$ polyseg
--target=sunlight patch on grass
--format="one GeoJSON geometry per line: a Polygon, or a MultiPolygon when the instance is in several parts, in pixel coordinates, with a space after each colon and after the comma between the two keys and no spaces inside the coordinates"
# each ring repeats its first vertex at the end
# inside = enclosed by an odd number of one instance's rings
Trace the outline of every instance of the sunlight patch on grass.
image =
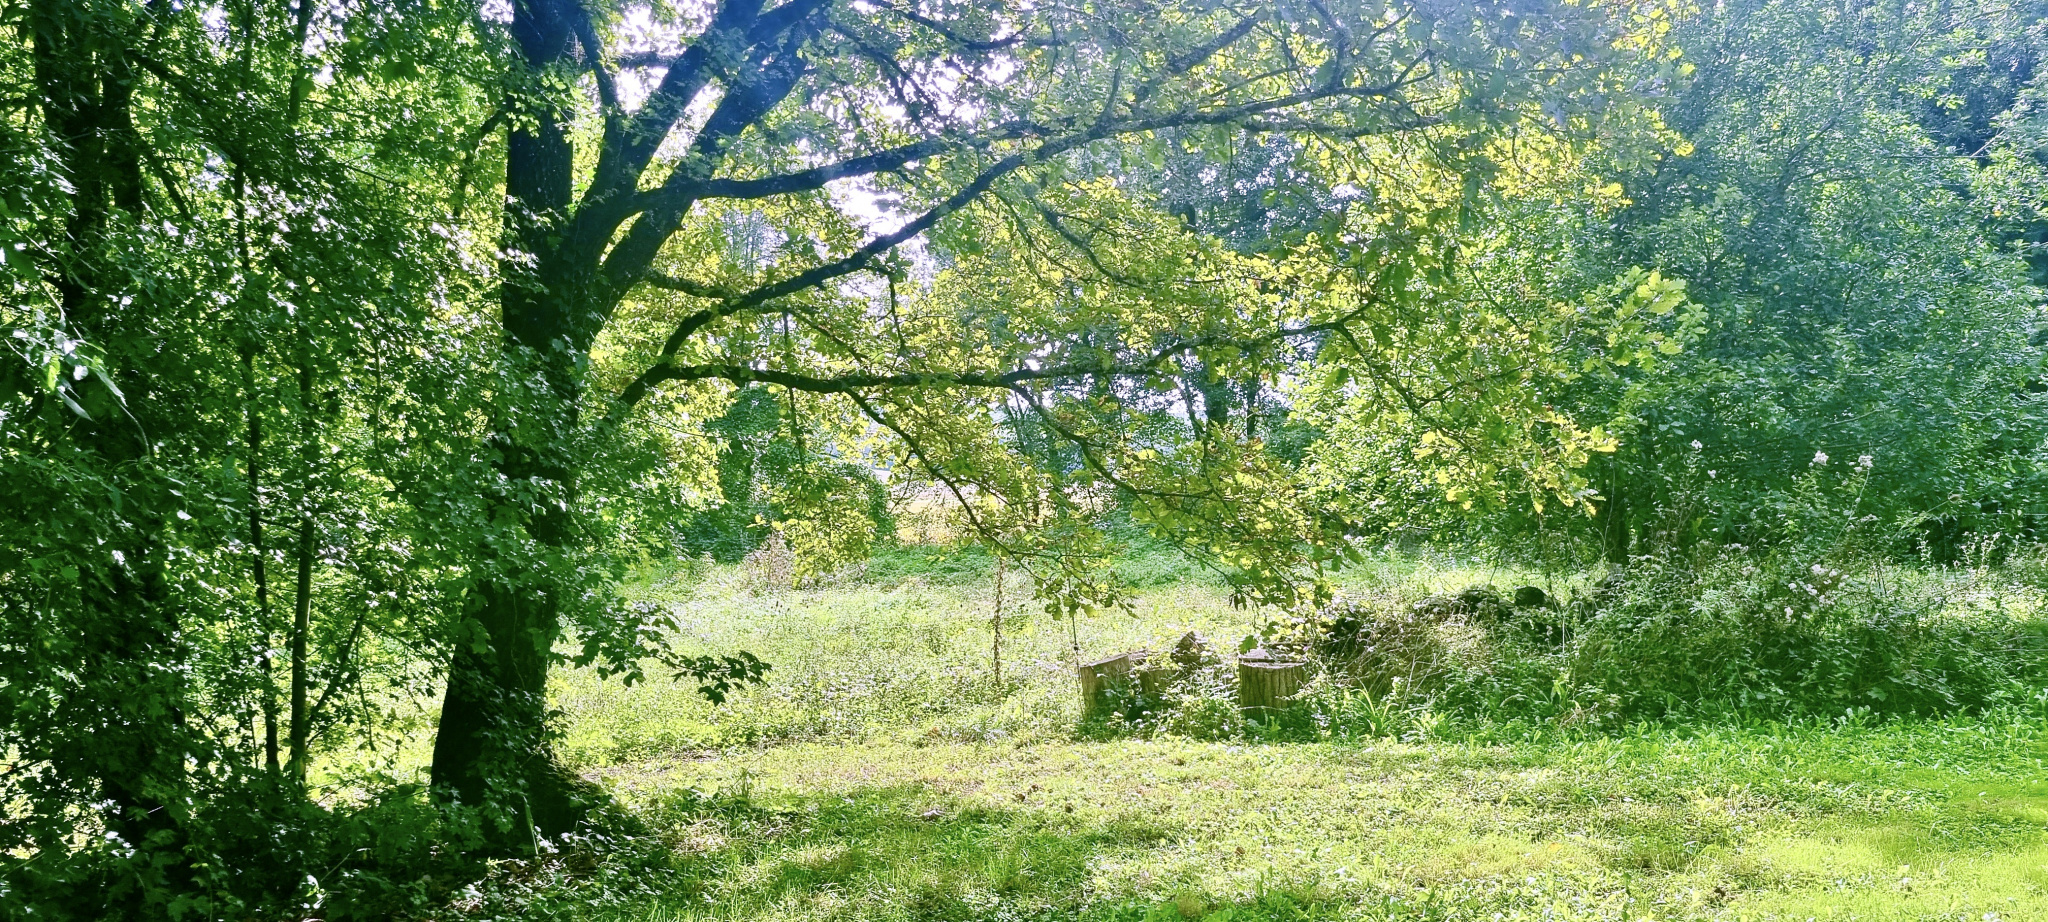
{"type": "MultiPolygon", "coordinates": [[[[1236,745],[1167,739],[1099,742],[808,744],[606,770],[606,781],[630,801],[677,789],[744,792],[745,809],[790,818],[789,833],[686,853],[682,875],[708,883],[704,894],[646,907],[638,918],[926,919],[1173,918],[1489,919],[1680,920],[1919,919],[2048,918],[2048,839],[2036,819],[2048,805],[2027,782],[1964,797],[1895,786],[1926,771],[1902,760],[1864,769],[1861,782],[1817,780],[1802,770],[1825,756],[1891,751],[1898,743],[1882,728],[1814,742],[1795,734],[1595,741],[1517,748],[1438,743],[1342,748],[1322,744],[1236,745]],[[1739,755],[1757,749],[1781,752],[1774,770],[1739,755]]],[[[1956,753],[1946,782],[1987,774],[2011,757],[1988,750],[1956,753]]]]}
{"type": "Polygon", "coordinates": [[[1759,844],[1757,858],[1803,884],[1782,893],[1761,893],[1741,905],[1787,917],[1852,918],[1871,920],[1971,919],[1998,918],[2013,920],[2048,918],[2048,844],[2040,843],[2014,850],[1944,848],[1923,823],[1896,820],[1869,824],[1833,823],[1813,832],[1759,844]]]}
{"type": "MultiPolygon", "coordinates": [[[[751,651],[776,665],[768,681],[713,707],[685,685],[657,680],[629,688],[578,669],[558,674],[553,696],[568,718],[564,755],[615,792],[658,837],[644,896],[589,917],[603,919],[972,920],[1385,920],[1762,922],[1837,919],[1997,922],[2048,916],[2048,747],[2040,708],[1984,717],[1883,723],[1858,712],[1790,725],[1639,725],[1598,734],[1533,723],[1399,730],[1406,741],[1320,739],[1314,726],[1288,737],[1251,727],[1203,742],[1144,728],[1078,733],[1073,657],[1167,647],[1193,629],[1227,652],[1262,614],[1235,609],[1213,584],[1160,585],[1139,595],[1135,617],[1108,614],[1066,622],[1013,602],[1006,610],[1002,681],[992,676],[991,590],[971,566],[920,577],[907,557],[890,585],[856,580],[808,591],[740,588],[719,572],[661,590],[681,619],[680,653],[751,651]]],[[[1447,558],[1409,558],[1348,574],[1347,591],[1394,601],[1480,582],[1544,584],[1539,576],[1447,558]]]]}

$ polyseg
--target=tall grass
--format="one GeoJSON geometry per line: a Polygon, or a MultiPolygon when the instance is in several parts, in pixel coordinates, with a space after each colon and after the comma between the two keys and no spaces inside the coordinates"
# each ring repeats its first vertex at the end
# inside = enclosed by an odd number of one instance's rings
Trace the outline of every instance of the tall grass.
{"type": "Polygon", "coordinates": [[[1610,729],[1645,720],[1738,723],[1867,715],[1946,715],[2039,705],[2048,685],[2048,636],[2039,617],[2048,567],[2033,557],[1955,567],[1865,562],[1853,573],[1788,552],[1724,549],[1703,555],[1639,559],[1624,578],[1556,577],[1443,553],[1384,554],[1341,576],[1341,605],[1306,619],[1232,608],[1221,585],[1162,553],[1126,565],[1159,578],[1138,592],[1134,611],[1067,620],[1046,615],[1014,569],[1005,578],[1001,680],[994,671],[995,569],[986,554],[907,547],[803,590],[749,567],[678,566],[644,573],[634,591],[672,607],[680,625],[672,644],[683,654],[749,651],[773,664],[767,680],[714,705],[656,672],[639,688],[570,669],[556,683],[568,761],[586,766],[798,741],[881,739],[939,741],[1070,739],[1080,721],[1074,664],[1134,649],[1168,650],[1186,631],[1198,632],[1221,654],[1234,653],[1249,634],[1296,646],[1317,671],[1296,712],[1279,721],[1248,723],[1235,711],[1226,670],[1183,686],[1120,729],[1200,737],[1488,735],[1610,729]],[[1545,606],[1518,610],[1505,601],[1516,583],[1547,586],[1545,606]],[[1490,607],[1463,605],[1453,592],[1476,584],[1496,587],[1490,607]],[[1352,646],[1331,643],[1332,622],[1352,618],[1352,646]]]}

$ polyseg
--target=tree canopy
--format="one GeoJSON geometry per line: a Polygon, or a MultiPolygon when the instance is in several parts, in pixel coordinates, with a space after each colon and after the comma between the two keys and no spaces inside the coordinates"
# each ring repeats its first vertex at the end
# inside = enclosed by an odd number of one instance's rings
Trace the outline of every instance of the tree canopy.
{"type": "Polygon", "coordinates": [[[716,694],[762,674],[751,655],[666,656],[663,613],[614,591],[627,563],[650,553],[740,556],[774,532],[808,575],[845,565],[891,539],[889,488],[928,484],[1062,616],[1120,604],[1109,510],[1224,573],[1241,603],[1307,611],[1329,598],[1324,578],[1370,536],[1420,524],[1513,541],[1559,532],[1622,560],[1635,542],[1768,536],[1772,505],[1816,452],[1867,463],[1893,517],[1953,537],[2031,511],[2040,484],[2039,177],[2035,10],[2000,7],[1842,9],[1800,0],[1685,6],[1556,0],[1108,0],[1038,4],[841,0],[336,4],[9,0],[0,9],[0,550],[0,898],[86,916],[279,914],[314,899],[338,857],[382,848],[372,817],[421,810],[451,853],[517,855],[573,829],[602,798],[552,760],[548,671],[573,660],[634,681],[655,664],[716,694]],[[422,696],[439,697],[427,797],[388,777],[345,779],[371,807],[322,796],[309,773],[319,754],[400,734],[422,696]],[[1715,511],[1675,511],[1673,496],[1699,488],[1715,511]]]}

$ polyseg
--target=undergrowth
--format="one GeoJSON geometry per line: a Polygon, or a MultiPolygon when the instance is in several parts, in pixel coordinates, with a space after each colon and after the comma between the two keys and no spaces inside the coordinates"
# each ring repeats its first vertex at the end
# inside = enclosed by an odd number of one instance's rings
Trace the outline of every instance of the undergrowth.
{"type": "Polygon", "coordinates": [[[682,654],[749,650],[775,665],[767,680],[713,705],[658,676],[633,687],[571,669],[556,682],[565,757],[614,792],[634,822],[527,862],[494,864],[484,884],[443,898],[447,917],[905,919],[1803,919],[1847,906],[1861,919],[2017,919],[2039,909],[2048,791],[2036,790],[2048,725],[2041,559],[2020,552],[1943,567],[1810,547],[1709,549],[1640,559],[1619,573],[1563,579],[1441,553],[1386,555],[1342,576],[1341,603],[1298,620],[1230,607],[1223,586],[1184,578],[1139,590],[1133,612],[1063,620],[1043,613],[1013,570],[1003,586],[1001,672],[995,666],[996,567],[986,555],[908,549],[799,589],[758,568],[684,565],[643,573],[639,591],[676,612],[682,654]],[[1081,722],[1073,665],[1135,648],[1166,652],[1190,631],[1204,638],[1214,663],[1104,719],[1081,722]],[[1235,704],[1230,656],[1248,641],[1302,657],[1310,674],[1302,692],[1280,713],[1248,720],[1235,704]]]}

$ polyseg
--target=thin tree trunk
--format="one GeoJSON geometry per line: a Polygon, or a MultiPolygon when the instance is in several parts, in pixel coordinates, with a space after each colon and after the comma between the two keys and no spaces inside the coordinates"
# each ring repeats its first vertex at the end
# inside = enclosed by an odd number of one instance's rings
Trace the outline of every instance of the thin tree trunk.
{"type": "Polygon", "coordinates": [[[1606,503],[1600,507],[1598,517],[1605,559],[1611,565],[1622,566],[1628,563],[1632,549],[1628,507],[1621,465],[1618,459],[1612,459],[1610,463],[1606,503]]]}
{"type": "Polygon", "coordinates": [[[1002,686],[1002,658],[1005,557],[999,552],[995,558],[994,610],[992,617],[992,669],[995,685],[1000,690],[1002,686]]]}
{"type": "Polygon", "coordinates": [[[290,765],[292,778],[303,786],[307,770],[310,715],[307,706],[308,645],[315,543],[314,489],[313,484],[318,454],[313,425],[312,369],[302,321],[300,325],[302,353],[298,376],[300,404],[299,410],[303,485],[301,493],[297,557],[297,579],[294,618],[290,641],[291,672],[290,679],[290,765]]]}
{"type": "Polygon", "coordinates": [[[270,627],[272,620],[261,504],[260,479],[262,441],[261,416],[255,393],[253,351],[244,348],[242,356],[246,393],[247,434],[246,438],[249,455],[246,465],[249,496],[248,516],[252,548],[252,574],[261,638],[259,659],[261,708],[264,722],[264,760],[266,768],[273,773],[279,770],[278,705],[272,680],[273,666],[270,651],[270,627]]]}
{"type": "Polygon", "coordinates": [[[1244,386],[1245,436],[1248,440],[1258,437],[1258,401],[1260,390],[1260,382],[1258,378],[1254,377],[1246,379],[1244,386]]]}
{"type": "MultiPolygon", "coordinates": [[[[294,619],[290,640],[291,674],[290,678],[289,763],[291,778],[303,789],[307,775],[311,714],[308,707],[308,637],[310,629],[311,591],[315,542],[314,484],[318,453],[313,422],[313,377],[310,344],[303,313],[294,315],[300,354],[298,378],[302,489],[301,487],[294,619]]],[[[295,145],[297,124],[312,82],[306,61],[301,61],[294,73],[287,105],[286,126],[295,145]]],[[[303,56],[311,24],[314,0],[295,0],[293,6],[294,28],[294,54],[303,56]]]]}

